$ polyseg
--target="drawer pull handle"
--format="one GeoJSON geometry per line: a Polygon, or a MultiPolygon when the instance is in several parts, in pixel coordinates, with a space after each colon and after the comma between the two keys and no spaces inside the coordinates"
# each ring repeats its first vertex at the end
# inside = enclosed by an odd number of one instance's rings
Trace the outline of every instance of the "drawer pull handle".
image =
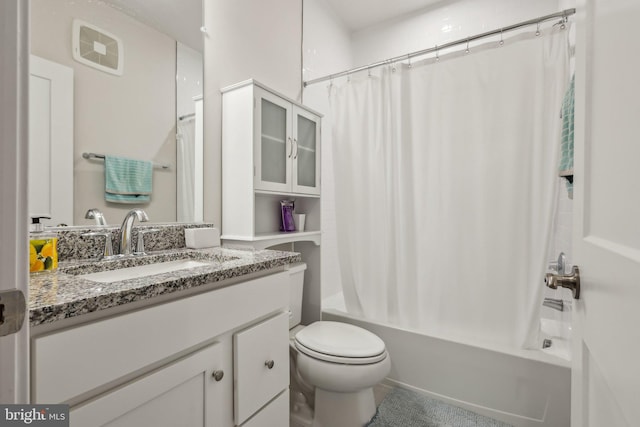
{"type": "Polygon", "coordinates": [[[265,361],[265,365],[268,369],[272,369],[273,368],[275,363],[274,362],[273,360],[267,360],[269,361],[265,361]]]}
{"type": "Polygon", "coordinates": [[[221,381],[224,376],[224,372],[221,370],[215,370],[214,372],[213,370],[212,377],[217,381],[221,381]]]}

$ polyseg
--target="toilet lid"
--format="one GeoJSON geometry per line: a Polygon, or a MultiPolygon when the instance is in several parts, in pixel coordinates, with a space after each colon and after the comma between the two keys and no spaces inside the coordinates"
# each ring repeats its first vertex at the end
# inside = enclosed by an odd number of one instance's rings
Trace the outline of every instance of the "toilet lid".
{"type": "Polygon", "coordinates": [[[378,336],[362,328],[347,323],[328,321],[318,321],[304,328],[295,335],[296,346],[300,351],[318,359],[341,363],[375,363],[386,358],[385,344],[378,336]]]}

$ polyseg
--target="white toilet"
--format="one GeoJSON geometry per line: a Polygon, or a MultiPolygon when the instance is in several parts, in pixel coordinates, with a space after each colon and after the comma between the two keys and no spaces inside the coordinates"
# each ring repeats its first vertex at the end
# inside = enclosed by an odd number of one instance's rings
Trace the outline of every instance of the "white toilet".
{"type": "MultiPolygon", "coordinates": [[[[301,263],[289,267],[291,292],[290,308],[292,313],[290,320],[291,336],[291,357],[292,417],[296,416],[295,412],[310,412],[304,401],[309,399],[309,406],[313,406],[313,427],[355,427],[365,425],[375,414],[376,410],[373,391],[373,387],[390,372],[390,358],[386,350],[384,342],[376,335],[362,328],[341,322],[319,321],[304,327],[299,327],[302,301],[302,292],[305,264],[301,263]]],[[[305,425],[299,421],[297,425],[305,425]]]]}

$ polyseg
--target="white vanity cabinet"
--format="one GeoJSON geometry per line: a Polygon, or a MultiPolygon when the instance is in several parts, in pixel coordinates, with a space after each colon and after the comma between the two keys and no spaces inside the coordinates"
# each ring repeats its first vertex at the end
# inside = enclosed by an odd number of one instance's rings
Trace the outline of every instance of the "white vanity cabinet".
{"type": "Polygon", "coordinates": [[[47,331],[37,327],[32,332],[32,403],[70,403],[70,425],[81,427],[108,425],[113,426],[185,426],[230,427],[244,425],[288,425],[288,317],[285,311],[289,301],[288,272],[279,272],[266,276],[132,311],[60,330],[47,331]],[[254,375],[259,385],[260,393],[249,390],[254,375]],[[254,424],[260,419],[279,420],[276,424],[254,424]]]}

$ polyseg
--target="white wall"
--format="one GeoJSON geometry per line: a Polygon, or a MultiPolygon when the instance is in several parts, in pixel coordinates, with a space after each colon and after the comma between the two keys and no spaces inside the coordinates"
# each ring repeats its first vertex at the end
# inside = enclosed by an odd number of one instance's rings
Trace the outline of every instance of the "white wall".
{"type": "MultiPolygon", "coordinates": [[[[303,73],[305,81],[347,69],[352,67],[350,33],[333,12],[325,0],[304,0],[304,64],[303,73]]],[[[332,121],[328,100],[327,83],[320,83],[304,89],[303,103],[324,114],[322,122],[322,142],[321,175],[322,179],[321,224],[322,232],[321,257],[322,299],[341,291],[337,253],[333,172],[332,161],[332,121]]]]}
{"type": "Polygon", "coordinates": [[[176,221],[175,127],[175,41],[167,36],[102,3],[89,0],[31,0],[31,53],[74,69],[74,223],[91,223],[83,218],[88,208],[101,209],[110,223],[118,223],[132,205],[107,204],[104,199],[104,168],[101,162],[88,161],[81,157],[84,151],[149,160],[174,165],[170,171],[154,170],[152,202],[143,206],[152,222],[176,221]],[[124,60],[124,76],[114,76],[79,63],[72,58],[71,47],[72,18],[79,18],[110,32],[123,40],[124,60]]]}
{"type": "Polygon", "coordinates": [[[443,1],[442,5],[429,8],[411,15],[385,22],[352,34],[352,45],[355,66],[363,65],[439,45],[545,15],[557,12],[561,10],[558,0],[461,0],[457,1],[443,1]]]}
{"type": "MultiPolygon", "coordinates": [[[[566,9],[575,6],[575,0],[470,0],[444,1],[437,5],[351,33],[332,12],[324,0],[305,0],[304,16],[304,79],[308,80],[348,69],[435,46],[566,9]]],[[[338,267],[334,209],[340,209],[334,202],[330,111],[327,99],[328,81],[307,87],[304,93],[304,103],[325,114],[323,122],[322,191],[322,298],[327,298],[341,291],[341,284],[338,267]]],[[[552,245],[553,251],[564,250],[569,256],[571,249],[571,234],[565,231],[571,229],[571,201],[566,197],[566,189],[561,195],[559,212],[556,227],[557,232],[552,245]]]]}
{"type": "Polygon", "coordinates": [[[235,83],[252,78],[293,99],[300,99],[301,89],[301,33],[302,7],[301,0],[204,0],[204,20],[207,31],[205,38],[205,83],[204,100],[205,132],[204,136],[205,176],[205,220],[214,222],[218,227],[221,223],[221,98],[220,89],[235,83]]]}

